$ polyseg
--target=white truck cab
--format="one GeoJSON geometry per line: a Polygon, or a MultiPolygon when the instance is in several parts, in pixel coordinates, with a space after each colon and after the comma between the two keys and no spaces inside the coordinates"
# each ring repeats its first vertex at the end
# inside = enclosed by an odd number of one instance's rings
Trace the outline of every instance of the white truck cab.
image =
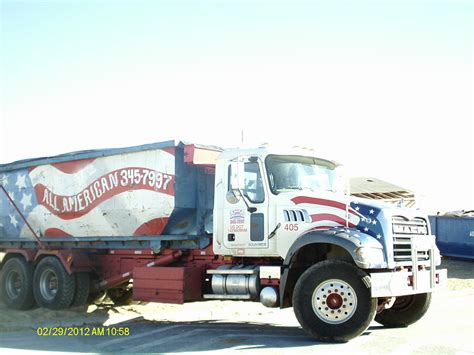
{"type": "Polygon", "coordinates": [[[238,149],[225,151],[220,156],[216,165],[216,184],[214,208],[214,252],[221,255],[275,257],[285,258],[295,238],[311,229],[338,226],[346,216],[346,210],[322,205],[309,209],[302,206],[304,199],[324,199],[343,206],[347,197],[342,193],[344,186],[339,163],[312,156],[312,151],[304,149],[293,149],[284,151],[272,150],[266,147],[255,149],[242,150],[238,149]],[[319,212],[328,212],[328,209],[334,212],[334,216],[313,217],[319,212]]]}
{"type": "Polygon", "coordinates": [[[301,149],[273,150],[267,146],[256,149],[236,149],[222,152],[216,162],[214,204],[214,228],[213,253],[242,260],[241,266],[225,266],[213,271],[213,290],[217,295],[208,295],[209,298],[247,299],[260,295],[261,302],[267,306],[294,307],[296,316],[303,328],[319,340],[346,341],[363,332],[374,318],[380,323],[389,326],[405,326],[415,322],[425,314],[431,301],[431,292],[447,283],[446,270],[436,270],[441,258],[430,230],[428,217],[416,210],[400,208],[393,205],[373,200],[355,198],[344,194],[344,180],[339,163],[315,156],[313,151],[301,149]],[[260,282],[254,281],[257,268],[260,282]]]}

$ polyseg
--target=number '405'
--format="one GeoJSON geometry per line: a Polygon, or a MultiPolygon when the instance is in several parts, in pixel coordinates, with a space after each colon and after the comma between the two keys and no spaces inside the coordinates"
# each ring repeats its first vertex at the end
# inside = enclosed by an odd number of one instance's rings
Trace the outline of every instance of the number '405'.
{"type": "Polygon", "coordinates": [[[284,229],[284,230],[289,231],[298,231],[298,224],[294,223],[287,223],[289,224],[285,224],[284,229]]]}

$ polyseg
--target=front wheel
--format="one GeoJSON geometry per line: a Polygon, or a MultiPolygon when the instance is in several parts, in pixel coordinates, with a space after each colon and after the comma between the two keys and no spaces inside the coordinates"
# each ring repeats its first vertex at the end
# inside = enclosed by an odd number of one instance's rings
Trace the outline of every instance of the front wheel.
{"type": "Polygon", "coordinates": [[[397,297],[392,307],[383,311],[375,316],[375,321],[387,327],[405,327],[416,322],[424,316],[430,306],[431,300],[431,293],[425,293],[421,294],[417,294],[397,297]]]}
{"type": "Polygon", "coordinates": [[[329,260],[319,263],[307,269],[297,281],[293,295],[293,304],[295,315],[305,331],[318,340],[326,342],[346,342],[364,332],[374,318],[378,300],[371,298],[370,288],[363,282],[368,275],[353,265],[343,261],[329,260]]]}

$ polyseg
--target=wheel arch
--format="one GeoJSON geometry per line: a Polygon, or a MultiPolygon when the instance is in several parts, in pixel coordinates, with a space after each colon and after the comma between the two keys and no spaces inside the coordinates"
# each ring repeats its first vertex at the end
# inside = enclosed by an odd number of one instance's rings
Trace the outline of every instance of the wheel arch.
{"type": "Polygon", "coordinates": [[[87,253],[83,251],[67,250],[41,250],[36,254],[34,259],[34,263],[37,264],[43,259],[47,257],[56,257],[61,263],[69,275],[76,272],[89,272],[93,271],[93,266],[87,253]]]}
{"type": "Polygon", "coordinates": [[[313,265],[321,261],[333,259],[343,260],[356,265],[355,256],[355,250],[362,245],[361,241],[344,233],[336,234],[326,231],[308,233],[301,236],[295,241],[289,250],[283,264],[283,270],[280,282],[280,308],[292,307],[292,296],[294,287],[297,281],[304,271],[313,265]]]}
{"type": "Polygon", "coordinates": [[[4,257],[3,257],[1,265],[3,266],[9,259],[14,258],[23,258],[27,262],[33,262],[34,259],[36,254],[36,251],[32,250],[18,249],[8,249],[10,250],[6,250],[4,257]]]}

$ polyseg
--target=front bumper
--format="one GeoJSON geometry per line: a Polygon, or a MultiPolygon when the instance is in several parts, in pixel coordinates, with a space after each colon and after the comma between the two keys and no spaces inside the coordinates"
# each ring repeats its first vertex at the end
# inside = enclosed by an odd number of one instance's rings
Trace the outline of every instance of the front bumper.
{"type": "Polygon", "coordinates": [[[416,273],[405,271],[393,272],[371,273],[371,295],[373,298],[378,297],[394,297],[412,294],[429,293],[447,286],[447,269],[432,270],[423,270],[415,272],[416,273]]]}
{"type": "Polygon", "coordinates": [[[402,241],[398,240],[394,242],[394,258],[396,263],[403,268],[399,271],[375,273],[370,273],[371,281],[371,293],[372,297],[393,297],[414,294],[429,293],[441,288],[447,287],[447,269],[436,270],[436,266],[441,263],[440,255],[435,243],[435,237],[428,235],[397,235],[397,239],[404,238],[402,241]],[[396,244],[403,246],[409,245],[409,248],[399,248],[397,252],[396,244]]]}

